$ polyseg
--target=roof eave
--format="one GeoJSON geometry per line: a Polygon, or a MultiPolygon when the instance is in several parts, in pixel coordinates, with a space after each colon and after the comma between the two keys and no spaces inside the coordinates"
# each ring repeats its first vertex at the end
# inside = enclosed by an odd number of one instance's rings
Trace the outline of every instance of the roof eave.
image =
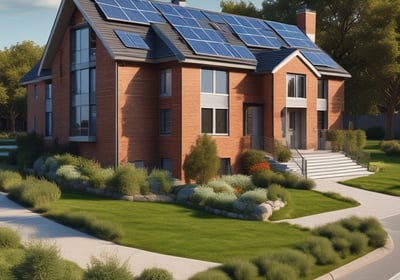
{"type": "Polygon", "coordinates": [[[314,74],[315,75],[319,78],[322,76],[319,70],[313,65],[303,56],[299,50],[296,50],[293,52],[284,59],[276,66],[272,69],[271,73],[274,74],[278,71],[290,61],[295,57],[299,57],[299,58],[314,74]]]}

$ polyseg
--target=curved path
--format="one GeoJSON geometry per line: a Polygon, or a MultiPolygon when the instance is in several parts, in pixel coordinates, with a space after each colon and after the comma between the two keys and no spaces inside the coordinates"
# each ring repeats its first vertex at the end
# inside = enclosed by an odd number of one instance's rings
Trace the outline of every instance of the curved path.
{"type": "MultiPolygon", "coordinates": [[[[218,265],[214,263],[158,254],[119,245],[92,237],[83,233],[61,225],[44,218],[22,207],[6,198],[4,193],[0,194],[0,226],[8,226],[18,231],[24,241],[37,238],[47,240],[54,243],[59,247],[61,256],[76,263],[85,269],[92,257],[100,257],[104,254],[109,255],[117,255],[122,262],[126,261],[134,274],[138,275],[146,268],[157,267],[166,269],[172,272],[176,280],[186,280],[196,273],[218,265]]],[[[317,190],[323,192],[330,191],[339,193],[344,196],[351,197],[362,203],[357,207],[284,221],[306,227],[313,227],[353,215],[364,217],[371,216],[379,219],[393,238],[394,243],[400,244],[400,198],[362,190],[345,186],[337,183],[338,178],[333,179],[324,179],[316,180],[317,190]]],[[[319,279],[327,279],[360,280],[371,279],[389,279],[400,270],[393,262],[400,258],[400,250],[389,246],[389,248],[378,249],[372,253],[330,273],[319,279]]]]}

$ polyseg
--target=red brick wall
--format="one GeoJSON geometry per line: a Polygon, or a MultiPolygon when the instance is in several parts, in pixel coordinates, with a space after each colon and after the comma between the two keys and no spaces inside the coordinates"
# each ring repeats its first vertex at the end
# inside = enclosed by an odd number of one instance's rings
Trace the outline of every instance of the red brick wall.
{"type": "Polygon", "coordinates": [[[27,92],[27,101],[29,105],[27,108],[27,131],[30,132],[34,131],[40,136],[45,136],[45,101],[46,85],[45,81],[33,84],[28,84],[26,88],[27,92]],[[38,94],[37,98],[34,97],[35,86],[37,86],[37,90],[38,94]]]}
{"type": "Polygon", "coordinates": [[[332,79],[328,81],[328,129],[342,129],[342,113],[344,109],[344,81],[332,79]]]}

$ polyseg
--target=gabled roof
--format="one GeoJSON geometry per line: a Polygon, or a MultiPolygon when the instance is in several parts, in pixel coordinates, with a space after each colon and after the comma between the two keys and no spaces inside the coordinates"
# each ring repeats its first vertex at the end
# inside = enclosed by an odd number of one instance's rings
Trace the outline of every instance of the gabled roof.
{"type": "MultiPolygon", "coordinates": [[[[80,12],[106,48],[111,58],[115,60],[122,61],[157,63],[167,61],[177,61],[181,63],[196,63],[206,65],[216,65],[253,70],[259,73],[266,72],[272,73],[296,55],[319,76],[323,75],[336,76],[347,78],[351,75],[343,68],[332,61],[325,65],[322,60],[315,60],[313,55],[322,56],[329,61],[330,58],[294,26],[240,16],[226,14],[179,6],[162,2],[147,0],[127,0],[133,3],[151,5],[155,15],[163,19],[156,22],[137,22],[125,18],[127,10],[119,4],[120,0],[63,0],[61,4],[40,64],[38,71],[49,69],[62,41],[64,34],[68,28],[72,16],[76,10],[80,12]],[[115,31],[132,32],[141,37],[149,47],[148,49],[126,47],[117,35],[115,31]],[[192,40],[191,34],[182,32],[183,28],[210,32],[215,37],[220,37],[204,44],[201,39],[192,40]],[[283,34],[286,27],[303,43],[295,47],[291,43],[283,34]],[[115,10],[122,9],[123,19],[105,9],[110,7],[115,10]],[[208,49],[211,45],[216,50],[216,54],[212,54],[208,49]],[[178,15],[172,15],[166,10],[172,10],[178,15]],[[302,50],[312,54],[303,56],[302,50]],[[228,51],[232,54],[225,55],[228,51]],[[174,22],[176,18],[178,23],[174,22]]],[[[135,12],[141,12],[139,7],[135,12]]]]}
{"type": "Polygon", "coordinates": [[[19,82],[22,86],[26,85],[30,83],[39,82],[45,80],[51,79],[51,70],[49,69],[43,70],[39,72],[40,64],[40,62],[38,62],[30,71],[23,76],[19,82]]]}

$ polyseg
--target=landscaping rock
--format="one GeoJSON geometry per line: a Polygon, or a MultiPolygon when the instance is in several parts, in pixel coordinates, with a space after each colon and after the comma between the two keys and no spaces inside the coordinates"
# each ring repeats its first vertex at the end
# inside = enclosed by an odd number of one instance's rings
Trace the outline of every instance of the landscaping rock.
{"type": "Polygon", "coordinates": [[[178,203],[181,202],[188,202],[195,192],[195,189],[192,187],[185,187],[178,191],[177,197],[176,199],[178,203]]]}

